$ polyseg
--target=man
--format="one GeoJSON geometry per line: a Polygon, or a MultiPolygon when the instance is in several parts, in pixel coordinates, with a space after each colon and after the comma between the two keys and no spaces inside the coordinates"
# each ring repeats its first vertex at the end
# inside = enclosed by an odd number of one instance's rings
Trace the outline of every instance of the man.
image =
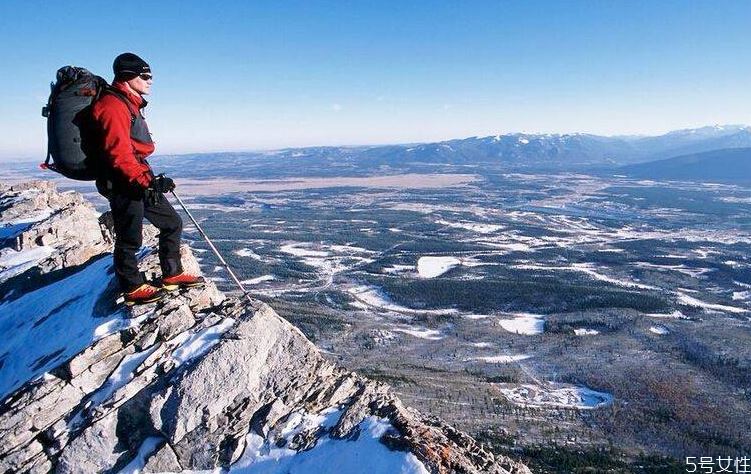
{"type": "Polygon", "coordinates": [[[101,168],[96,188],[109,200],[115,231],[114,263],[115,271],[123,292],[126,304],[130,305],[154,302],[163,298],[166,291],[201,285],[203,278],[184,273],[180,259],[180,248],[182,221],[164,195],[176,188],[173,180],[163,175],[155,176],[146,159],[155,148],[142,113],[148,102],[142,97],[149,94],[153,78],[148,64],[134,53],[123,53],[114,60],[113,69],[115,77],[113,83],[92,106],[92,115],[98,139],[97,162],[101,168]],[[159,229],[159,258],[162,275],[161,284],[148,283],[138,268],[136,253],[142,246],[142,230],[144,217],[159,229]]]}

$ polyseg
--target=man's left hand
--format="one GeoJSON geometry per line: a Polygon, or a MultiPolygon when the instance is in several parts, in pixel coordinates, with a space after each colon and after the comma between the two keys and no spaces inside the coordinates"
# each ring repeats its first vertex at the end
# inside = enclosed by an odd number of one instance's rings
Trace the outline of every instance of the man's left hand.
{"type": "Polygon", "coordinates": [[[162,193],[166,193],[170,192],[174,190],[176,186],[174,182],[171,178],[167,177],[161,174],[153,179],[151,186],[154,190],[162,193]]]}

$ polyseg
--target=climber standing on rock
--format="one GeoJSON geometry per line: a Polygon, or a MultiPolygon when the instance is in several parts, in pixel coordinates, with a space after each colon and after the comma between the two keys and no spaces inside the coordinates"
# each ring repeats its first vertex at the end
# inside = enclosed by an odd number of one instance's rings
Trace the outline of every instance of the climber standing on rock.
{"type": "Polygon", "coordinates": [[[175,182],[166,176],[154,174],[146,158],[154,152],[155,147],[142,112],[147,103],[143,96],[149,94],[153,78],[150,67],[143,59],[132,53],[123,53],[115,58],[113,65],[114,81],[92,105],[92,116],[94,124],[97,170],[97,190],[109,200],[115,230],[114,267],[127,305],[150,303],[162,299],[168,291],[200,285],[203,281],[202,277],[186,274],[183,270],[180,257],[182,220],[163,194],[175,189],[175,182]],[[144,217],[159,229],[159,245],[158,252],[162,276],[160,282],[148,282],[139,270],[136,254],[142,246],[142,234],[144,217]]]}

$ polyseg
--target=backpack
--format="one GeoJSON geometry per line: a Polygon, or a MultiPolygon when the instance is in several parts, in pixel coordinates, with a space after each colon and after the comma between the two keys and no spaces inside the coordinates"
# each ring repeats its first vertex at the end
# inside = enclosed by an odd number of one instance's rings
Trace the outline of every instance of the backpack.
{"type": "MultiPolygon", "coordinates": [[[[93,123],[91,111],[92,105],[105,92],[112,93],[125,102],[121,95],[111,90],[107,81],[83,68],[72,66],[64,66],[57,71],[56,82],[51,84],[51,92],[47,104],[42,110],[42,116],[47,117],[48,150],[46,159],[40,168],[53,170],[71,179],[86,181],[95,180],[99,175],[97,163],[99,144],[96,135],[96,128],[93,123]]],[[[136,118],[131,111],[132,119],[136,118]]]]}

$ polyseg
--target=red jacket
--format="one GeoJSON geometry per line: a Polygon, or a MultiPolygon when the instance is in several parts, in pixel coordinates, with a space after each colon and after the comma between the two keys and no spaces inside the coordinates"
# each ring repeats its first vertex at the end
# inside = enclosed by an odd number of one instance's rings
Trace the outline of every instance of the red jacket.
{"type": "Polygon", "coordinates": [[[103,159],[107,161],[107,166],[113,173],[113,179],[145,189],[149,186],[154,175],[145,158],[154,152],[155,147],[153,143],[144,143],[131,137],[131,122],[133,115],[140,116],[140,109],[146,106],[146,102],[140,95],[131,93],[123,83],[116,82],[111,86],[128,99],[129,103],[127,107],[124,101],[112,94],[105,94],[95,102],[92,108],[92,114],[95,121],[99,126],[102,138],[103,159]]]}

